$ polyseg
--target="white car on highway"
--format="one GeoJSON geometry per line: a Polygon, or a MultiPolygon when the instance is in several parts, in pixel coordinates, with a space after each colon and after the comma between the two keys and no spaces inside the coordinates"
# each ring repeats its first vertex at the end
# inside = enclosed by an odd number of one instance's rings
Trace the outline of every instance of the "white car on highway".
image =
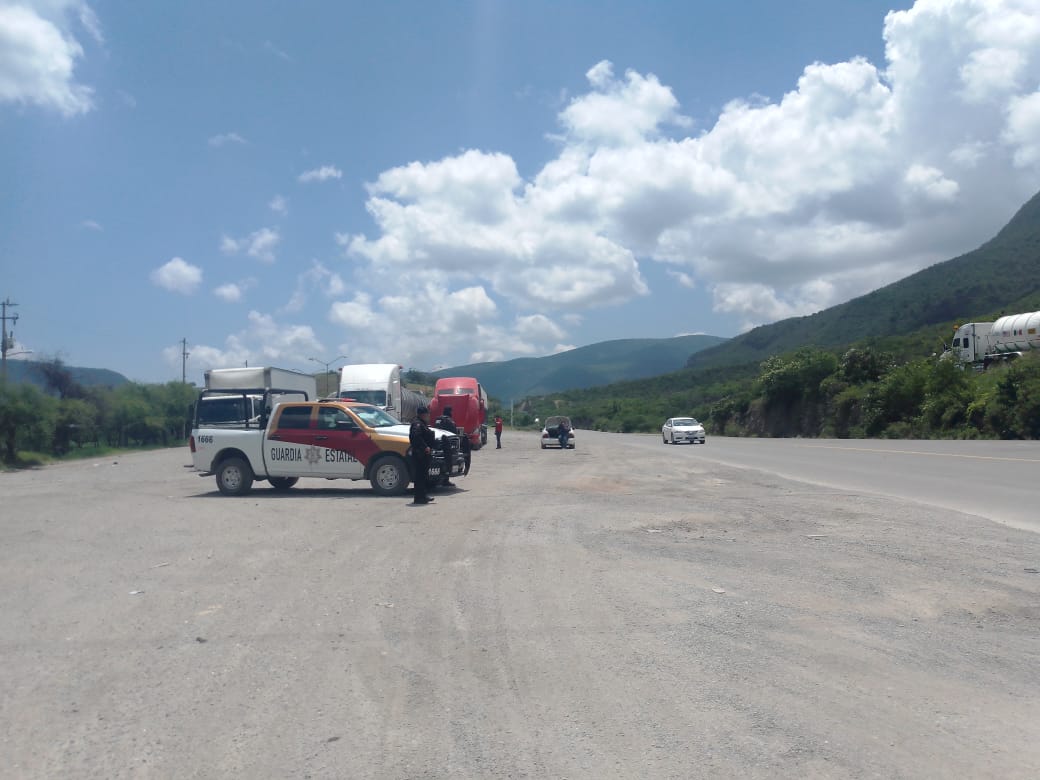
{"type": "Polygon", "coordinates": [[[662,435],[663,443],[675,444],[681,442],[698,443],[705,444],[705,431],[703,425],[694,418],[690,417],[677,417],[666,420],[662,427],[662,435]]]}

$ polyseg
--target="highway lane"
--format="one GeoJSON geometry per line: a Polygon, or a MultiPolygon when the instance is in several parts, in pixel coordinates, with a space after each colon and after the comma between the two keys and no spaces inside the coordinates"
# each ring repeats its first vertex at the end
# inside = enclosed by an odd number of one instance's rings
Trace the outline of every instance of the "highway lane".
{"type": "MultiPolygon", "coordinates": [[[[709,437],[706,445],[675,445],[676,456],[759,470],[769,474],[828,487],[898,498],[978,516],[1018,528],[1040,533],[1040,442],[992,441],[773,439],[709,437]]],[[[664,448],[660,436],[640,436],[639,447],[664,448]]]]}

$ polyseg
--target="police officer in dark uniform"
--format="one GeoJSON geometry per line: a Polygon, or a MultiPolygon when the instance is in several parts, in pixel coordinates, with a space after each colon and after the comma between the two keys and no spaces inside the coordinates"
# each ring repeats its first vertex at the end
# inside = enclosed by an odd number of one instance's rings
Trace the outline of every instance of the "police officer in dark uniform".
{"type": "Polygon", "coordinates": [[[427,407],[421,405],[417,410],[415,419],[411,423],[409,434],[410,446],[409,450],[414,486],[414,504],[421,505],[431,503],[434,499],[428,496],[428,475],[433,449],[436,445],[436,438],[428,422],[429,411],[427,407]]]}
{"type": "MultiPolygon", "coordinates": [[[[458,428],[452,417],[452,406],[445,406],[442,413],[437,419],[434,424],[435,427],[458,435],[458,428]]],[[[450,481],[450,472],[452,461],[452,457],[447,438],[443,438],[445,468],[440,484],[444,487],[455,487],[454,483],[450,481]]]]}

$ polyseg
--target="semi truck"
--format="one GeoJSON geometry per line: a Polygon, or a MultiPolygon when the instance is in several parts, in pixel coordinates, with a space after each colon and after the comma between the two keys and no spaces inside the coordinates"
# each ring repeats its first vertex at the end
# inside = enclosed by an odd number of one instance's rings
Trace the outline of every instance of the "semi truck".
{"type": "Polygon", "coordinates": [[[488,395],[477,379],[472,377],[450,377],[437,379],[433,397],[430,406],[431,419],[437,419],[449,406],[452,410],[452,418],[455,422],[460,434],[468,437],[472,450],[480,449],[487,441],[487,421],[488,395]]]}
{"type": "MultiPolygon", "coordinates": [[[[201,476],[215,476],[217,488],[223,495],[238,496],[248,493],[256,481],[268,481],[276,491],[288,491],[302,478],[368,480],[376,494],[389,496],[402,494],[415,479],[407,454],[409,447],[409,427],[374,405],[336,399],[317,401],[280,401],[269,413],[263,426],[198,426],[193,428],[189,441],[193,469],[201,476]]],[[[427,480],[430,485],[438,485],[445,473],[455,477],[463,472],[465,463],[459,436],[435,429],[439,446],[433,449],[427,480]]]]}
{"type": "Polygon", "coordinates": [[[397,364],[356,364],[340,367],[338,397],[371,404],[378,407],[402,422],[410,422],[416,415],[416,410],[421,406],[429,406],[429,402],[422,394],[406,388],[402,382],[402,366],[397,364]]]}
{"type": "Polygon", "coordinates": [[[1002,316],[994,322],[972,322],[955,327],[953,342],[946,354],[951,354],[963,363],[986,369],[994,361],[1012,359],[1027,351],[1040,349],[1040,311],[1002,316]]]}
{"type": "Polygon", "coordinates": [[[315,400],[317,393],[316,379],[312,375],[273,367],[234,367],[204,371],[204,388],[199,394],[193,410],[193,428],[218,426],[235,427],[262,427],[273,408],[278,402],[286,399],[315,400]]]}

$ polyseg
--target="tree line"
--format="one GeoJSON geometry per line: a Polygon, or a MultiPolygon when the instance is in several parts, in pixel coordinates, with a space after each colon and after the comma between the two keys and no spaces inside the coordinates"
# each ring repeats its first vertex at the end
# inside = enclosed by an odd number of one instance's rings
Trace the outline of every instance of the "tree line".
{"type": "Polygon", "coordinates": [[[551,414],[568,414],[578,428],[623,432],[656,432],[669,416],[690,415],[700,419],[709,434],[738,436],[864,438],[975,438],[1040,439],[1040,355],[1028,354],[1016,361],[991,367],[983,373],[937,357],[902,360],[877,347],[861,346],[839,352],[811,346],[768,358],[757,365],[683,371],[648,380],[555,394],[523,402],[520,423],[530,424],[551,414]]]}
{"type": "MultiPolygon", "coordinates": [[[[1040,355],[1032,354],[982,372],[939,358],[898,359],[883,349],[869,345],[836,351],[811,346],[769,358],[756,365],[681,371],[659,377],[526,399],[512,409],[515,427],[535,427],[549,415],[567,414],[577,428],[617,432],[657,432],[667,417],[691,415],[704,422],[708,434],[738,436],[864,438],[971,438],[1040,439],[1040,355]]],[[[9,383],[0,385],[0,458],[9,465],[32,461],[32,456],[63,456],[76,451],[174,445],[186,442],[197,388],[183,383],[150,384],[130,383],[115,388],[85,387],[76,382],[58,359],[41,365],[46,387],[9,383]]],[[[490,414],[510,415],[497,399],[491,399],[490,414]]],[[[413,383],[434,378],[410,372],[413,383]]]]}
{"type": "Polygon", "coordinates": [[[157,384],[129,383],[115,388],[85,387],[76,382],[60,360],[53,360],[39,365],[44,377],[44,388],[26,383],[7,383],[0,385],[0,458],[9,465],[32,461],[34,456],[62,456],[77,450],[101,451],[106,448],[161,446],[187,442],[190,408],[197,395],[197,388],[180,382],[157,384]]]}

